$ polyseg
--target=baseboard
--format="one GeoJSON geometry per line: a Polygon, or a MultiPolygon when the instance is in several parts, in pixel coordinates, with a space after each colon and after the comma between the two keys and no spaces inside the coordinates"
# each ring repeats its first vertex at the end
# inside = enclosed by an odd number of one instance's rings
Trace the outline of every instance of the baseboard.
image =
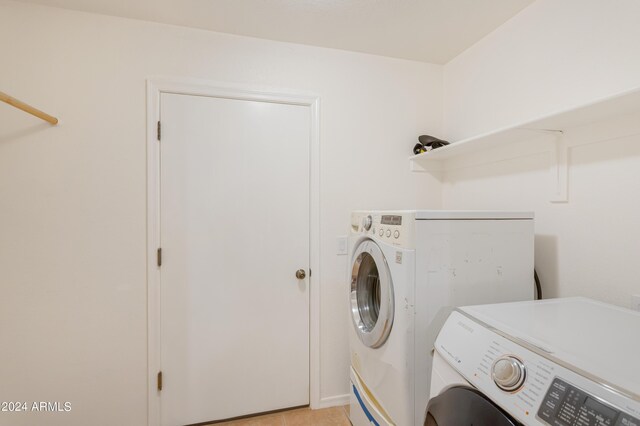
{"type": "Polygon", "coordinates": [[[328,397],[322,398],[317,405],[312,405],[311,409],[319,409],[348,405],[350,400],[350,394],[345,394],[343,395],[339,395],[328,397]]]}

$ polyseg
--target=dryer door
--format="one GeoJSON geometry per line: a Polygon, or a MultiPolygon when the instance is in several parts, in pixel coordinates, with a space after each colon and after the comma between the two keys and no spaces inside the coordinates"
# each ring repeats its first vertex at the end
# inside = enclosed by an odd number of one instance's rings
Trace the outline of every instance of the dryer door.
{"type": "Polygon", "coordinates": [[[388,265],[381,249],[374,241],[367,239],[360,243],[354,252],[352,270],[350,300],[353,323],[357,334],[362,342],[369,347],[376,348],[384,344],[388,337],[393,324],[394,308],[393,287],[388,265]]]}
{"type": "Polygon", "coordinates": [[[521,426],[521,424],[506,413],[480,392],[474,388],[456,386],[448,389],[441,394],[431,400],[428,405],[425,426],[458,426],[462,425],[485,426],[521,426]]]}

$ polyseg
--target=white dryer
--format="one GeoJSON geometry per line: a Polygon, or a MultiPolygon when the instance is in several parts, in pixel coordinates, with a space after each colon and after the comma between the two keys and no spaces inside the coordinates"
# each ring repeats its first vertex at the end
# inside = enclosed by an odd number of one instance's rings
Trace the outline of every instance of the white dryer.
{"type": "Polygon", "coordinates": [[[354,425],[422,425],[429,393],[431,365],[429,352],[441,325],[455,306],[506,301],[532,300],[534,294],[533,267],[533,213],[511,212],[411,211],[381,212],[353,212],[349,242],[351,280],[349,298],[352,323],[350,327],[351,383],[351,406],[350,419],[354,425]]]}
{"type": "Polygon", "coordinates": [[[640,426],[640,313],[584,298],[568,298],[541,301],[465,307],[453,312],[442,329],[435,344],[431,392],[425,426],[455,426],[472,424],[476,426],[546,425],[559,426],[640,426]]]}

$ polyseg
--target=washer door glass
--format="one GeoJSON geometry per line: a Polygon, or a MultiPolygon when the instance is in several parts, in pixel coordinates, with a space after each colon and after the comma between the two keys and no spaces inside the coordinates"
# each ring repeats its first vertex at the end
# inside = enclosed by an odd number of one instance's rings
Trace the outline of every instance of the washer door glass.
{"type": "Polygon", "coordinates": [[[463,425],[486,426],[523,426],[518,421],[514,419],[497,406],[476,389],[456,386],[449,389],[429,401],[424,426],[456,426],[463,425]]]}
{"type": "Polygon", "coordinates": [[[379,246],[371,240],[365,240],[359,245],[354,254],[352,268],[350,301],[353,321],[356,331],[361,341],[369,347],[376,348],[384,344],[392,328],[394,313],[393,288],[387,263],[379,246]]]}

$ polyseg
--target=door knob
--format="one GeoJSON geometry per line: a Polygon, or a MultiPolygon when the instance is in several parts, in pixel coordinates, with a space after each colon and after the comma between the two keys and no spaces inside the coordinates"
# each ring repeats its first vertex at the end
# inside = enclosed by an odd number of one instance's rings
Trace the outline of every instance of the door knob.
{"type": "Polygon", "coordinates": [[[304,279],[306,277],[306,273],[304,269],[298,269],[295,274],[297,279],[304,279]]]}

